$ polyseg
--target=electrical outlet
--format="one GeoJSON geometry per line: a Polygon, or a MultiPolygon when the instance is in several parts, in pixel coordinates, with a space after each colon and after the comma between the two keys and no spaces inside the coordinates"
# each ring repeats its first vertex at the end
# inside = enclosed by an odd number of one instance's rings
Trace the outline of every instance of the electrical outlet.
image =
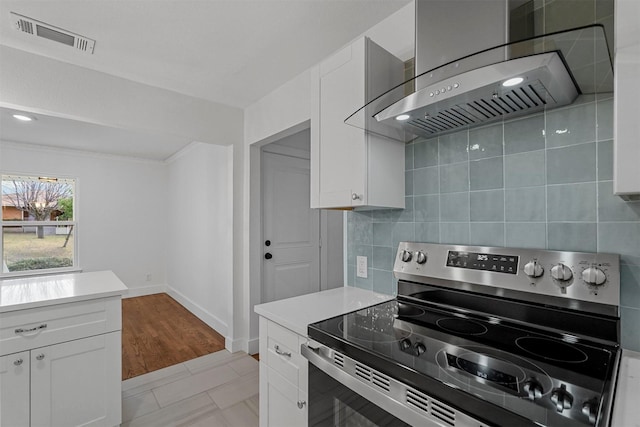
{"type": "Polygon", "coordinates": [[[367,257],[365,256],[357,256],[357,277],[366,278],[368,277],[367,257]]]}

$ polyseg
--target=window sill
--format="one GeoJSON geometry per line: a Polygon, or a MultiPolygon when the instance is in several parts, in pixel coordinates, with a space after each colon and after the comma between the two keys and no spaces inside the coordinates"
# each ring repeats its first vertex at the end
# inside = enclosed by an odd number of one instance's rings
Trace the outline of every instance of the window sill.
{"type": "Polygon", "coordinates": [[[9,272],[0,274],[0,281],[8,279],[15,279],[32,277],[43,276],[59,275],[73,273],[78,273],[83,271],[80,267],[74,267],[66,269],[46,270],[22,271],[13,273],[9,272]]]}

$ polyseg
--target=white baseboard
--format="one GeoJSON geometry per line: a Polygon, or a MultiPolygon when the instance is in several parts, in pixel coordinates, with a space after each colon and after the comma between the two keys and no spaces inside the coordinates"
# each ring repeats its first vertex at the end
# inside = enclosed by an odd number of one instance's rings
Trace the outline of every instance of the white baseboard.
{"type": "MultiPolygon", "coordinates": [[[[208,325],[222,335],[226,336],[228,327],[226,323],[181,293],[167,285],[167,292],[169,295],[208,325]]],[[[225,341],[225,347],[226,345],[226,340],[225,341]]]]}
{"type": "Polygon", "coordinates": [[[128,288],[127,293],[123,295],[123,298],[127,298],[136,297],[155,294],[161,293],[165,293],[167,289],[167,286],[163,284],[156,285],[152,285],[140,287],[134,287],[128,288]]]}
{"type": "Polygon", "coordinates": [[[259,353],[259,338],[252,338],[254,339],[249,339],[248,344],[248,349],[247,353],[251,355],[259,353]]]}
{"type": "Polygon", "coordinates": [[[247,343],[245,339],[236,339],[234,340],[229,337],[225,337],[225,347],[228,351],[232,353],[240,351],[243,351],[248,353],[247,348],[247,343]]]}

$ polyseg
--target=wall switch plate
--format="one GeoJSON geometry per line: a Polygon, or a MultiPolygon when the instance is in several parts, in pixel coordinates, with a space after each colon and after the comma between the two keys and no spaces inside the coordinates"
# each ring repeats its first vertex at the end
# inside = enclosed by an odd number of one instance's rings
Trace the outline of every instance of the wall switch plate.
{"type": "Polygon", "coordinates": [[[367,256],[357,256],[357,277],[366,278],[368,277],[367,256]]]}

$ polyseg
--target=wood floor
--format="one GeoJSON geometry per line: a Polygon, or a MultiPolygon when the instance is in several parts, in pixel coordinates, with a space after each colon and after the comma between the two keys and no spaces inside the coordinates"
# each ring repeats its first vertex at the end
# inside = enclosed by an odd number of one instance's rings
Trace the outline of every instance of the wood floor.
{"type": "Polygon", "coordinates": [[[224,337],[203,322],[165,293],[122,299],[123,322],[122,327],[122,379],[126,380],[144,374],[174,365],[224,349],[225,343],[224,337]]]}

